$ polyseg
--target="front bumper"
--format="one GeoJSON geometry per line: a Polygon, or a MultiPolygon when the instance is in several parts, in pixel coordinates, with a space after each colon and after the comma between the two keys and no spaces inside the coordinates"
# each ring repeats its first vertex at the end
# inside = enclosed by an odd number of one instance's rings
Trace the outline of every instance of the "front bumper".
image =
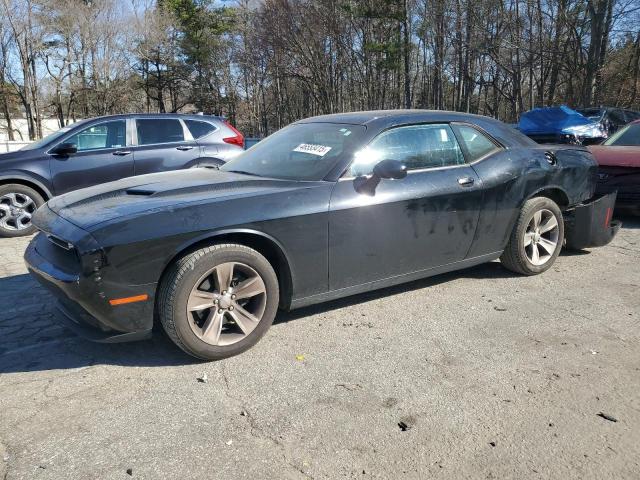
{"type": "Polygon", "coordinates": [[[74,262],[67,258],[77,253],[57,252],[57,245],[49,246],[49,240],[44,233],[40,233],[30,242],[24,257],[28,270],[56,299],[54,310],[56,320],[73,331],[90,340],[108,343],[142,339],[150,337],[153,324],[153,302],[156,284],[138,285],[123,285],[120,281],[107,281],[108,268],[88,272],[83,269],[81,260],[74,262]],[[149,299],[143,302],[111,306],[109,299],[128,297],[145,293],[149,299]]]}
{"type": "Polygon", "coordinates": [[[54,310],[54,318],[57,323],[75,333],[79,336],[91,341],[101,343],[117,343],[142,340],[151,338],[152,334],[152,329],[146,330],[123,333],[112,330],[104,331],[100,326],[100,322],[96,319],[90,316],[85,312],[78,311],[72,312],[73,308],[60,301],[57,301],[54,310]]]}
{"type": "Polygon", "coordinates": [[[587,248],[604,246],[611,242],[621,227],[621,222],[612,219],[614,207],[616,200],[616,191],[605,195],[597,196],[592,199],[577,206],[573,209],[565,213],[565,237],[567,247],[576,250],[587,248]]]}

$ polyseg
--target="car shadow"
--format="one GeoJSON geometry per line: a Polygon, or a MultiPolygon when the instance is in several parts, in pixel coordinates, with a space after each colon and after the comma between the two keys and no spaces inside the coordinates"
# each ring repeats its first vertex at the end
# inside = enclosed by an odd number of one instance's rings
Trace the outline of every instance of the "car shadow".
{"type": "Polygon", "coordinates": [[[6,373],[78,368],[99,364],[107,364],[129,366],[161,366],[193,364],[199,362],[174,346],[170,340],[161,332],[149,340],[138,342],[132,348],[132,344],[101,344],[86,341],[69,330],[58,325],[53,319],[53,297],[28,274],[23,274],[0,278],[0,305],[4,306],[0,313],[0,374],[6,373]]]}
{"type": "MultiPolygon", "coordinates": [[[[22,274],[9,277],[0,278],[0,304],[6,306],[0,313],[0,373],[28,372],[80,368],[100,364],[143,367],[158,367],[196,364],[201,362],[184,353],[172,343],[160,328],[156,328],[152,339],[134,343],[104,344],[89,342],[55,323],[53,319],[53,297],[28,274],[22,274]]],[[[499,262],[491,262],[478,266],[344,298],[287,312],[279,312],[274,324],[283,324],[312,315],[429,287],[456,279],[465,278],[479,280],[510,278],[517,275],[503,268],[499,262]]]]}
{"type": "Polygon", "coordinates": [[[640,215],[636,215],[625,213],[619,213],[621,214],[615,213],[614,218],[621,221],[624,228],[629,229],[640,229],[640,215]]]}
{"type": "Polygon", "coordinates": [[[401,284],[396,286],[384,288],[342,298],[298,309],[288,312],[281,312],[274,323],[283,323],[319,313],[343,308],[370,301],[426,288],[457,279],[463,278],[479,280],[511,278],[521,276],[507,270],[499,262],[494,261],[465,269],[438,275],[401,284]]]}
{"type": "Polygon", "coordinates": [[[583,250],[585,249],[577,250],[569,249],[565,247],[565,248],[561,251],[560,256],[564,256],[568,257],[577,256],[589,255],[591,253],[590,250],[583,250]]]}

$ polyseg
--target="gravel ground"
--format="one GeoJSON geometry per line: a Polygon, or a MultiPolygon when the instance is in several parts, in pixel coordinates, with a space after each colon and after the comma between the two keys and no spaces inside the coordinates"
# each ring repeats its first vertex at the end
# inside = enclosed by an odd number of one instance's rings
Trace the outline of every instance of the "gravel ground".
{"type": "Polygon", "coordinates": [[[50,322],[51,298],[26,274],[21,255],[29,239],[0,240],[0,478],[126,479],[131,478],[510,478],[640,478],[640,219],[629,218],[612,245],[589,252],[563,254],[552,269],[539,277],[515,277],[496,263],[281,315],[266,337],[253,349],[237,357],[216,363],[198,363],[185,356],[161,334],[146,342],[108,346],[88,343],[50,322]]]}

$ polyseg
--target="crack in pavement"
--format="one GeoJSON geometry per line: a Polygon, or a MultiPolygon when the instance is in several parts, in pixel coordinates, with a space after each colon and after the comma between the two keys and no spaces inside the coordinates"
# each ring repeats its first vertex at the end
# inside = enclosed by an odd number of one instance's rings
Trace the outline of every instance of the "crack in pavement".
{"type": "Polygon", "coordinates": [[[9,468],[9,459],[8,448],[0,438],[0,474],[2,475],[2,479],[5,480],[8,478],[9,468]]]}
{"type": "Polygon", "coordinates": [[[258,425],[256,420],[242,400],[231,394],[231,389],[225,367],[225,363],[221,363],[220,371],[225,387],[225,394],[227,397],[240,405],[242,411],[246,413],[245,417],[246,417],[249,423],[250,430],[249,431],[250,435],[255,438],[269,441],[282,450],[281,452],[284,462],[297,472],[303,475],[305,478],[313,480],[313,477],[306,472],[300,467],[288,456],[286,446],[279,440],[270,435],[262,428],[258,425]]]}

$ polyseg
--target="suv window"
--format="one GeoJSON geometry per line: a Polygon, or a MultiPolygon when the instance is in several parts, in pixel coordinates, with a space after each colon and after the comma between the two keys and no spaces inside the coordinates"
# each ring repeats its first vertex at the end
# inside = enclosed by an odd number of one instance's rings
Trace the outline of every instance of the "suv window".
{"type": "Polygon", "coordinates": [[[184,121],[192,135],[194,139],[198,139],[203,137],[211,133],[216,130],[215,126],[207,122],[194,120],[184,120],[184,121]]]}
{"type": "Polygon", "coordinates": [[[472,127],[461,125],[457,127],[457,128],[463,143],[469,155],[469,161],[472,162],[477,160],[489,154],[494,151],[498,150],[498,148],[492,141],[479,131],[472,127]]]}
{"type": "Polygon", "coordinates": [[[354,176],[367,175],[372,173],[373,168],[379,161],[388,159],[397,160],[405,164],[409,170],[457,165],[463,164],[465,159],[449,125],[441,124],[429,124],[427,125],[415,125],[395,128],[382,133],[377,137],[365,148],[356,154],[350,169],[350,175],[354,176]]]}
{"type": "Polygon", "coordinates": [[[145,145],[166,143],[179,142],[184,141],[184,133],[181,122],[176,119],[137,119],[136,123],[138,139],[138,145],[145,145]]]}
{"type": "Polygon", "coordinates": [[[84,151],[109,148],[118,148],[126,146],[126,120],[118,120],[106,122],[91,126],[68,138],[66,142],[76,144],[78,151],[84,151]]]}

